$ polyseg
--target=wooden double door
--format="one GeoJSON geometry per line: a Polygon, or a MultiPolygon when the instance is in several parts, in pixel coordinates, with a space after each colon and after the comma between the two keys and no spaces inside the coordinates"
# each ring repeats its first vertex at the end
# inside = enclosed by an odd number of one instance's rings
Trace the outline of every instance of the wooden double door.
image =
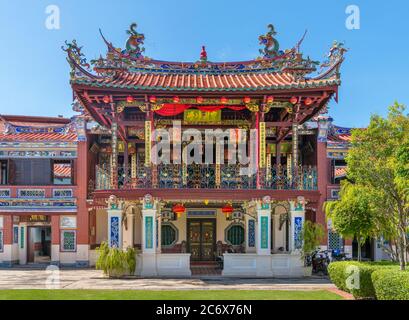
{"type": "Polygon", "coordinates": [[[216,219],[187,219],[187,248],[189,253],[191,253],[191,261],[211,261],[215,260],[216,244],[216,219]]]}

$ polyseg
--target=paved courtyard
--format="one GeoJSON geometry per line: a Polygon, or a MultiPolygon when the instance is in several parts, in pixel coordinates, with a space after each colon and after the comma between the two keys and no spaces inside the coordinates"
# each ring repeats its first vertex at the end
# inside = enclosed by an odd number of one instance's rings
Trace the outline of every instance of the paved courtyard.
{"type": "Polygon", "coordinates": [[[116,279],[108,279],[103,276],[101,271],[90,269],[64,269],[54,272],[39,268],[35,269],[19,268],[13,268],[11,269],[0,269],[0,289],[45,289],[50,287],[53,283],[62,289],[93,289],[144,290],[226,290],[230,289],[247,290],[329,290],[333,291],[335,287],[328,279],[320,277],[315,277],[300,279],[258,279],[236,278],[229,278],[218,276],[183,278],[146,278],[116,279]],[[52,281],[57,279],[57,283],[52,281]]]}

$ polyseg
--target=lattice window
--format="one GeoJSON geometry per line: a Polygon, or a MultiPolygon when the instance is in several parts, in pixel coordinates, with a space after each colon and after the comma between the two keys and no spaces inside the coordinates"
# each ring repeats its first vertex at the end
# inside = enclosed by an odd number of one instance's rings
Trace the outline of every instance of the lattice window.
{"type": "Polygon", "coordinates": [[[75,252],[76,250],[76,231],[74,230],[63,230],[61,233],[61,251],[66,252],[75,252]]]}
{"type": "Polygon", "coordinates": [[[165,247],[169,247],[174,245],[177,241],[177,234],[178,232],[176,228],[173,224],[169,223],[163,223],[161,227],[161,245],[165,247]]]}
{"type": "Polygon", "coordinates": [[[343,240],[338,233],[332,231],[328,231],[328,249],[331,250],[341,250],[343,246],[343,240]]]}
{"type": "Polygon", "coordinates": [[[241,224],[231,224],[226,230],[226,242],[231,245],[236,246],[243,244],[243,243],[245,239],[245,233],[244,226],[241,224]]]}

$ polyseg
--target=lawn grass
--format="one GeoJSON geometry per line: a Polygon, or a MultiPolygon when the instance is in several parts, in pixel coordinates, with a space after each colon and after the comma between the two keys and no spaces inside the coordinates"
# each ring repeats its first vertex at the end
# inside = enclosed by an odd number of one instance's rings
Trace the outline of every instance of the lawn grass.
{"type": "Polygon", "coordinates": [[[342,297],[334,293],[324,290],[299,291],[259,290],[184,290],[174,291],[132,290],[50,290],[35,289],[29,290],[19,289],[17,290],[0,290],[0,300],[342,300],[342,297]]]}

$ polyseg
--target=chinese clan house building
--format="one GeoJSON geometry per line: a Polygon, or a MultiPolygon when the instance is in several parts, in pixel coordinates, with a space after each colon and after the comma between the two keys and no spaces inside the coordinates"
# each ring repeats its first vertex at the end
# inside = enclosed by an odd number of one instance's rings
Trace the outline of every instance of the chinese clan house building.
{"type": "MultiPolygon", "coordinates": [[[[95,264],[95,248],[105,240],[112,247],[124,248],[131,246],[139,249],[137,273],[143,276],[189,276],[206,267],[227,276],[303,276],[303,262],[300,258],[302,226],[306,219],[326,224],[322,204],[328,197],[332,168],[327,153],[327,134],[332,127],[330,118],[324,115],[331,99],[337,100],[341,66],[346,50],[341,43],[334,42],[326,61],[320,63],[304,57],[300,50],[304,37],[289,49],[281,51],[273,25],[269,25],[267,32],[259,37],[260,49],[254,60],[237,62],[212,62],[204,45],[196,62],[175,62],[155,60],[145,55],[144,34],[138,32],[136,24],[131,24],[124,49],[118,48],[101,33],[107,48],[107,54],[89,62],[75,40],[64,46],[71,69],[70,82],[74,96],[73,109],[79,114],[70,120],[76,135],[76,159],[73,164],[76,208],[72,218],[68,215],[55,215],[55,223],[60,230],[65,230],[61,223],[63,216],[74,232],[76,253],[71,262],[88,261],[89,266],[95,264]]],[[[54,237],[61,250],[66,239],[59,234],[54,237]]],[[[14,224],[8,218],[3,220],[10,225],[14,224]]]]}

